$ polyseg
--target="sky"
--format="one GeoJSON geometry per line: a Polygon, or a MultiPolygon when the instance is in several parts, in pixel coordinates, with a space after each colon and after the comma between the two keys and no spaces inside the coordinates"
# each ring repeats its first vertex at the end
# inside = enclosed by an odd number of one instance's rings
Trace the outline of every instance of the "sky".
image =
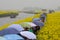
{"type": "Polygon", "coordinates": [[[60,6],[60,0],[0,0],[0,10],[4,10],[17,9],[19,10],[25,7],[34,7],[45,8],[50,9],[54,9],[60,6]]]}

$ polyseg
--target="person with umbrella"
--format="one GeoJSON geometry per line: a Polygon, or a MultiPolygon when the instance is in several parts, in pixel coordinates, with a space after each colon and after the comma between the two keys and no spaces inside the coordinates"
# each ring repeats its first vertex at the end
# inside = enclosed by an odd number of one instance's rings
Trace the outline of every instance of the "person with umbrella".
{"type": "Polygon", "coordinates": [[[6,35],[9,34],[18,34],[20,32],[13,28],[7,28],[5,29],[0,31],[0,36],[6,35]]]}
{"type": "Polygon", "coordinates": [[[47,14],[46,9],[41,10],[44,12],[40,15],[40,17],[39,18],[35,18],[34,17],[33,22],[36,21],[40,21],[41,20],[43,22],[47,21],[46,20],[47,14]]]}
{"type": "Polygon", "coordinates": [[[47,13],[44,13],[40,15],[40,20],[41,18],[42,22],[45,22],[46,21],[47,13]]]}
{"type": "Polygon", "coordinates": [[[36,31],[40,29],[41,28],[32,22],[24,22],[20,24],[24,29],[26,28],[30,29],[28,31],[35,33],[38,32],[36,31]]]}
{"type": "Polygon", "coordinates": [[[39,21],[35,20],[34,19],[33,23],[40,27],[40,28],[44,26],[44,22],[41,21],[43,20],[37,20],[39,21]]]}
{"type": "Polygon", "coordinates": [[[27,31],[21,31],[19,35],[21,36],[26,40],[36,40],[36,35],[34,33],[27,31]]]}
{"type": "Polygon", "coordinates": [[[24,29],[21,25],[17,24],[13,24],[7,27],[9,28],[13,28],[20,32],[21,31],[25,30],[24,29]]]}
{"type": "Polygon", "coordinates": [[[18,34],[19,32],[24,30],[24,29],[21,25],[17,24],[13,24],[9,26],[5,29],[0,31],[0,35],[12,34],[18,34]]]}
{"type": "Polygon", "coordinates": [[[55,11],[53,10],[49,10],[49,13],[53,13],[54,12],[55,14],[55,11]]]}

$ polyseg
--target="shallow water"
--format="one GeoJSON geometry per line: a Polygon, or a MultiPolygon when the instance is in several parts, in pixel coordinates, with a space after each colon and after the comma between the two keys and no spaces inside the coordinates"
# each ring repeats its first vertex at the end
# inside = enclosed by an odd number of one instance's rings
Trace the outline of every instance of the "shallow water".
{"type": "Polygon", "coordinates": [[[0,26],[1,26],[7,23],[11,23],[18,20],[22,19],[33,16],[35,14],[31,14],[23,13],[19,13],[19,14],[16,18],[4,17],[0,18],[0,26]]]}

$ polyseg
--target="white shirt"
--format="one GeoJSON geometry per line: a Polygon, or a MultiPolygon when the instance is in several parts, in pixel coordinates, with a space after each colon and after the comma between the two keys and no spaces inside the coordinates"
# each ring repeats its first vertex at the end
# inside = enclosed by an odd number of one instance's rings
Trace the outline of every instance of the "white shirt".
{"type": "Polygon", "coordinates": [[[19,33],[21,34],[21,35],[28,38],[29,39],[36,39],[36,35],[31,32],[27,31],[23,31],[19,33]]]}
{"type": "Polygon", "coordinates": [[[9,28],[13,28],[19,31],[25,30],[24,29],[21,25],[17,24],[13,24],[8,27],[9,28]]]}

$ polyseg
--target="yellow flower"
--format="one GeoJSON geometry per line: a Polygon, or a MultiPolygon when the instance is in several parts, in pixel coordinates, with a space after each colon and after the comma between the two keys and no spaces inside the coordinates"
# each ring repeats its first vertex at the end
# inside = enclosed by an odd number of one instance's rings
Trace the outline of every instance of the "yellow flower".
{"type": "Polygon", "coordinates": [[[47,40],[60,40],[60,35],[59,37],[60,33],[60,12],[54,12],[56,13],[48,14],[47,15],[47,20],[44,27],[38,32],[38,36],[39,34],[40,36],[41,37],[37,36],[40,38],[37,39],[41,38],[40,39],[44,38],[42,39],[47,40]]]}

